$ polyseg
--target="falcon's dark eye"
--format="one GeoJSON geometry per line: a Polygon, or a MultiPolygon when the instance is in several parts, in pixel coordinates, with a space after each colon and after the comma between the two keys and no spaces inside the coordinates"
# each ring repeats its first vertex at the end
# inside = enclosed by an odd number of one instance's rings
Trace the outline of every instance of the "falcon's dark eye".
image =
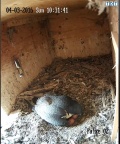
{"type": "Polygon", "coordinates": [[[46,101],[50,104],[48,105],[52,104],[52,99],[50,97],[46,97],[46,101]]]}
{"type": "Polygon", "coordinates": [[[35,102],[39,99],[36,97],[35,96],[32,100],[35,105],[37,103],[35,102]]]}

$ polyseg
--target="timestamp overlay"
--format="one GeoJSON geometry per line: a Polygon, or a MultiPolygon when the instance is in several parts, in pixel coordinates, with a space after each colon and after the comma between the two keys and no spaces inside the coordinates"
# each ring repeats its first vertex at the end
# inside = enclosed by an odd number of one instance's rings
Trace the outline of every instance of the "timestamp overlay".
{"type": "Polygon", "coordinates": [[[49,13],[68,13],[68,7],[49,7],[45,9],[43,8],[36,7],[36,13],[46,13],[44,12],[49,13]]]}
{"type": "Polygon", "coordinates": [[[33,13],[34,11],[32,7],[21,7],[23,8],[17,7],[12,8],[10,7],[6,7],[6,12],[9,13],[33,13]]]}
{"type": "Polygon", "coordinates": [[[51,7],[43,8],[37,7],[33,9],[32,7],[21,7],[23,8],[19,7],[13,7],[15,8],[10,7],[6,7],[6,13],[17,13],[15,14],[20,13],[57,13],[55,14],[64,13],[68,13],[68,7],[51,7]]]}

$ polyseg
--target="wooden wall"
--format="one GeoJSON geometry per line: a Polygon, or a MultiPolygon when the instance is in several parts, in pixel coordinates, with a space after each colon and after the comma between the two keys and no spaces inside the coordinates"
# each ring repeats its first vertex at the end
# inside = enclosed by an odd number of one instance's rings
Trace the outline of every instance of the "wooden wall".
{"type": "Polygon", "coordinates": [[[118,7],[109,7],[108,9],[109,15],[109,19],[111,34],[112,44],[112,48],[113,60],[115,67],[116,85],[116,94],[114,95],[116,95],[115,99],[116,97],[115,102],[116,102],[115,107],[115,112],[114,117],[113,128],[111,136],[111,140],[114,141],[115,141],[116,138],[118,133],[119,125],[118,118],[119,120],[119,53],[118,55],[119,50],[118,37],[119,39],[118,28],[119,24],[118,11],[119,10],[118,7]]]}
{"type": "MultiPolygon", "coordinates": [[[[108,9],[109,15],[108,13],[109,19],[110,29],[114,36],[117,44],[118,44],[118,24],[119,26],[118,21],[119,21],[118,18],[118,7],[109,7],[108,9]]],[[[116,59],[115,55],[115,51],[116,51],[113,46],[113,45],[112,43],[112,47],[113,61],[115,65],[115,59],[116,59]]]]}
{"type": "Polygon", "coordinates": [[[32,81],[36,77],[43,67],[47,66],[52,62],[54,58],[59,57],[63,58],[74,57],[79,57],[84,58],[90,56],[103,55],[111,53],[110,31],[108,21],[106,14],[99,16],[93,11],[81,8],[82,9],[71,11],[67,14],[62,14],[56,15],[49,14],[43,17],[35,17],[31,19],[21,18],[23,19],[15,19],[7,21],[3,23],[2,32],[2,67],[1,71],[2,79],[1,95],[2,99],[1,103],[4,110],[8,113],[10,112],[11,108],[15,101],[17,95],[25,89],[32,81]],[[24,72],[24,77],[20,78],[17,70],[14,64],[13,59],[14,56],[19,59],[24,72]]]}
{"type": "Polygon", "coordinates": [[[16,17],[20,19],[21,18],[25,18],[33,16],[44,15],[48,14],[46,13],[46,9],[50,7],[61,7],[59,8],[68,7],[69,9],[70,10],[74,10],[78,8],[78,9],[82,7],[86,8],[85,7],[88,1],[86,0],[64,0],[66,1],[60,0],[33,0],[35,1],[27,0],[28,1],[22,0],[18,1],[14,0],[2,0],[1,3],[1,17],[2,21],[7,21],[7,20],[16,18],[16,17]],[[21,9],[24,7],[29,7],[33,9],[33,13],[24,13],[22,12],[16,13],[13,11],[11,13],[9,11],[7,14],[6,9],[7,7],[12,9],[13,10],[14,10],[15,7],[19,7],[21,9]],[[37,7],[41,8],[45,10],[45,13],[36,13],[36,7],[37,7]]]}
{"type": "Polygon", "coordinates": [[[61,14],[57,16],[55,15],[49,15],[50,28],[49,28],[52,38],[52,46],[54,47],[56,56],[57,57],[65,58],[70,57],[86,57],[91,56],[102,55],[110,53],[111,49],[110,38],[110,32],[107,15],[105,13],[99,16],[94,11],[88,10],[83,8],[83,9],[76,10],[67,14],[61,14]]]}
{"type": "Polygon", "coordinates": [[[15,101],[16,96],[28,86],[31,82],[38,74],[41,70],[41,68],[46,66],[50,64],[52,61],[54,57],[52,55],[52,50],[49,46],[47,41],[48,37],[46,30],[46,28],[39,22],[35,23],[33,23],[14,27],[10,27],[3,26],[2,35],[2,47],[1,68],[1,80],[2,78],[1,85],[1,103],[4,110],[8,113],[10,112],[11,108],[15,101]],[[20,78],[19,75],[18,71],[15,66],[13,58],[14,56],[20,60],[21,65],[24,72],[24,76],[20,78]],[[14,32],[9,35],[8,32],[10,28],[14,32]]]}

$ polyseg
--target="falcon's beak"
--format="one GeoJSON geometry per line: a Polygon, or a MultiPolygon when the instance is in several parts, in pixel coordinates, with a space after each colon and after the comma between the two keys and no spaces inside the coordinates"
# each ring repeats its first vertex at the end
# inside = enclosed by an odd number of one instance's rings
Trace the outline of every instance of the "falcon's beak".
{"type": "Polygon", "coordinates": [[[66,115],[61,117],[61,118],[68,119],[71,117],[72,117],[73,114],[69,113],[65,110],[66,115]]]}

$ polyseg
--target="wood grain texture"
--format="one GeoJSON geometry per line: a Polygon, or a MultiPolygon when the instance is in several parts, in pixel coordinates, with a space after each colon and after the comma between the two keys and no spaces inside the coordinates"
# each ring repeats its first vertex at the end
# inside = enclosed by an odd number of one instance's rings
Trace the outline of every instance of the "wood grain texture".
{"type": "Polygon", "coordinates": [[[114,49],[115,55],[115,60],[116,68],[115,66],[116,81],[116,99],[115,112],[113,125],[113,129],[111,137],[112,141],[116,141],[115,140],[117,136],[118,131],[118,127],[119,123],[118,125],[119,121],[118,123],[119,113],[119,109],[118,111],[119,107],[119,75],[118,77],[119,73],[119,58],[118,54],[119,56],[118,51],[118,34],[117,33],[113,33],[111,32],[112,37],[112,41],[114,49]]]}
{"type": "MultiPolygon", "coordinates": [[[[110,28],[111,32],[114,34],[116,42],[118,43],[118,21],[119,23],[118,16],[118,7],[108,7],[108,13],[109,11],[108,15],[110,28]]],[[[112,44],[112,48],[113,62],[115,66],[116,60],[116,55],[115,52],[116,54],[115,50],[116,52],[116,47],[113,46],[113,42],[112,44]]]]}
{"type": "Polygon", "coordinates": [[[109,7],[108,12],[109,10],[109,15],[108,13],[110,26],[112,32],[117,32],[118,34],[118,24],[119,20],[118,15],[118,7],[109,7]]]}
{"type": "Polygon", "coordinates": [[[119,100],[118,102],[119,96],[119,91],[118,93],[119,89],[118,91],[119,87],[118,89],[119,82],[118,73],[119,73],[118,66],[118,48],[119,50],[118,43],[118,36],[119,38],[118,31],[118,24],[119,20],[118,15],[118,7],[109,7],[108,10],[109,21],[111,33],[112,43],[112,47],[113,61],[114,65],[116,65],[115,69],[116,83],[116,99],[115,112],[113,125],[113,129],[111,137],[112,141],[116,141],[115,140],[117,136],[118,130],[118,118],[119,116],[118,117],[119,113],[118,115],[119,100]]]}
{"type": "Polygon", "coordinates": [[[65,1],[57,0],[33,0],[35,1],[28,0],[26,1],[22,0],[18,1],[18,0],[17,1],[13,0],[3,0],[5,1],[1,1],[1,20],[3,21],[7,21],[11,19],[18,18],[23,18],[40,15],[41,16],[46,15],[46,8],[51,7],[69,7],[70,10],[78,9],[82,7],[85,7],[87,3],[87,0],[74,0],[76,1],[70,0],[65,1]],[[22,8],[23,7],[32,7],[33,11],[33,13],[25,13],[19,12],[21,13],[17,13],[11,12],[13,13],[7,13],[6,10],[7,7],[11,7],[13,9],[16,7],[22,8]],[[36,13],[36,7],[43,8],[45,9],[45,13],[39,13],[41,14],[36,13]]]}
{"type": "Polygon", "coordinates": [[[51,42],[54,49],[55,49],[56,57],[60,57],[64,58],[71,57],[84,57],[100,55],[108,54],[111,52],[110,35],[110,31],[107,16],[105,13],[99,16],[98,17],[97,12],[94,12],[90,10],[84,9],[79,9],[81,10],[76,10],[67,14],[54,15],[50,15],[49,17],[50,27],[50,32],[52,36],[52,42],[51,42]]]}
{"type": "Polygon", "coordinates": [[[47,34],[45,29],[46,28],[41,26],[41,23],[34,23],[36,24],[31,24],[14,27],[12,27],[14,31],[13,30],[13,34],[11,34],[11,41],[8,35],[8,30],[7,26],[5,29],[3,26],[2,37],[2,48],[1,67],[2,67],[1,71],[2,81],[1,91],[2,91],[1,97],[2,97],[1,101],[3,109],[8,113],[10,112],[11,108],[15,101],[16,96],[30,84],[32,80],[36,77],[43,67],[47,66],[48,65],[52,62],[53,58],[51,54],[52,48],[51,50],[49,46],[48,48],[47,38],[47,34]],[[19,59],[24,73],[24,76],[20,79],[19,74],[14,64],[13,58],[14,56],[19,59]]]}

